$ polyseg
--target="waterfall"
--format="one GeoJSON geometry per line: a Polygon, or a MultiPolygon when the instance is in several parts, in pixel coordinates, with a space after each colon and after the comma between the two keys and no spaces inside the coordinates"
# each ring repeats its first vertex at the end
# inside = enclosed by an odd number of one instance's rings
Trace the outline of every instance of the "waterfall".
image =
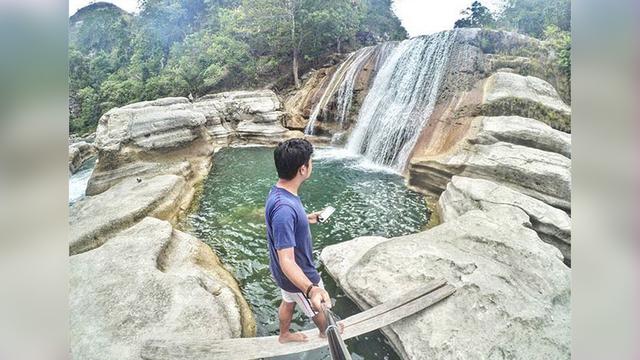
{"type": "Polygon", "coordinates": [[[341,125],[342,125],[350,110],[356,78],[374,50],[374,47],[365,47],[350,54],[338,67],[331,78],[323,94],[311,113],[309,120],[304,132],[308,135],[313,135],[315,124],[318,117],[326,108],[327,105],[337,91],[338,95],[337,99],[338,115],[338,119],[341,125]]]}
{"type": "Polygon", "coordinates": [[[385,59],[376,74],[371,87],[361,106],[355,127],[346,145],[349,152],[361,154],[375,164],[388,166],[399,172],[403,171],[421,132],[434,108],[440,85],[449,58],[449,54],[456,35],[456,31],[446,31],[429,36],[410,39],[400,42],[385,59]]]}

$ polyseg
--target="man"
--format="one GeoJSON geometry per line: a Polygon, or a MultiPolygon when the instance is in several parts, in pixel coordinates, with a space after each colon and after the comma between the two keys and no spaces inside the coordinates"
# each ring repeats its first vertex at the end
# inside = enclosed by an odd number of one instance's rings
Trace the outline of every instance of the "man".
{"type": "Polygon", "coordinates": [[[307,215],[298,195],[298,191],[302,183],[311,176],[313,146],[305,139],[291,139],[278,144],[274,152],[274,159],[279,179],[269,192],[265,207],[265,217],[267,228],[267,239],[270,258],[270,268],[273,279],[281,290],[282,300],[279,310],[279,342],[307,341],[307,337],[301,333],[294,333],[289,331],[296,303],[307,316],[311,317],[323,336],[326,328],[326,320],[320,307],[323,301],[327,307],[331,306],[330,296],[324,288],[319,274],[314,265],[311,235],[309,224],[317,224],[319,211],[307,215]]]}

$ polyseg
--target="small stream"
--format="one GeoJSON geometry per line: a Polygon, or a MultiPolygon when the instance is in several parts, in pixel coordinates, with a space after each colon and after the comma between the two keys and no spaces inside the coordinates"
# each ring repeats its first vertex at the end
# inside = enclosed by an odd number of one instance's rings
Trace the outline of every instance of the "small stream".
{"type": "Polygon", "coordinates": [[[69,205],[70,205],[83,198],[84,198],[87,185],[97,161],[97,157],[93,157],[85,162],[76,172],[69,177],[69,194],[68,201],[69,205]]]}
{"type": "MultiPolygon", "coordinates": [[[[273,149],[261,147],[224,148],[215,155],[213,168],[205,182],[197,209],[184,220],[183,227],[210,245],[239,282],[245,297],[251,305],[256,318],[258,336],[275,335],[278,329],[277,308],[281,300],[279,291],[269,274],[264,215],[264,202],[270,188],[277,180],[273,159],[273,149]]],[[[337,209],[327,224],[312,225],[315,259],[325,246],[367,235],[398,236],[423,230],[428,220],[428,210],[423,196],[407,189],[400,175],[361,166],[363,159],[341,156],[339,151],[319,148],[314,156],[313,176],[304,183],[299,193],[308,213],[331,205],[337,209]]],[[[354,359],[399,359],[381,332],[376,331],[345,341],[354,359]]],[[[320,267],[322,278],[328,291],[336,301],[334,312],[344,318],[359,312],[359,308],[338,288],[332,278],[320,267]]],[[[295,355],[286,359],[331,359],[327,348],[295,355]]],[[[296,310],[292,326],[293,330],[313,328],[313,323],[296,310]]]]}

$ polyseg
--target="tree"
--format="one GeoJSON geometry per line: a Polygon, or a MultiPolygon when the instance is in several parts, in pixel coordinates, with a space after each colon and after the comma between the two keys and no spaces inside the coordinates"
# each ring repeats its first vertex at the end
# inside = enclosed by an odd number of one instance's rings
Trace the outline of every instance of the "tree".
{"type": "Polygon", "coordinates": [[[570,32],[571,10],[570,0],[507,0],[498,20],[500,27],[538,38],[539,39],[543,38],[545,29],[552,25],[557,26],[560,30],[570,32]]]}
{"type": "Polygon", "coordinates": [[[462,11],[460,14],[466,16],[458,20],[454,23],[454,28],[477,27],[482,28],[493,27],[495,24],[495,20],[493,15],[489,9],[481,4],[479,1],[474,1],[471,6],[462,11]]]}
{"type": "Polygon", "coordinates": [[[290,58],[292,75],[296,88],[300,88],[299,72],[300,66],[305,57],[317,55],[328,46],[335,46],[341,50],[343,41],[355,37],[362,15],[362,8],[357,1],[347,0],[330,0],[321,2],[312,0],[245,0],[242,7],[246,15],[247,24],[254,39],[255,50],[260,54],[270,54],[277,59],[283,59],[290,58]]]}

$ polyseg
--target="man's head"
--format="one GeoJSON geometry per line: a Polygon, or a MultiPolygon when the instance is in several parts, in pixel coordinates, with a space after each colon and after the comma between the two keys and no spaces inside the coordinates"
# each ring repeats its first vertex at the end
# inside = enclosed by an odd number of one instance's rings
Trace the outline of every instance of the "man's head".
{"type": "Polygon", "coordinates": [[[283,142],[280,142],[274,152],[274,156],[275,164],[279,178],[286,180],[292,180],[298,177],[303,181],[310,177],[312,169],[312,165],[311,156],[313,152],[313,147],[311,143],[304,139],[290,139],[283,142]]]}

